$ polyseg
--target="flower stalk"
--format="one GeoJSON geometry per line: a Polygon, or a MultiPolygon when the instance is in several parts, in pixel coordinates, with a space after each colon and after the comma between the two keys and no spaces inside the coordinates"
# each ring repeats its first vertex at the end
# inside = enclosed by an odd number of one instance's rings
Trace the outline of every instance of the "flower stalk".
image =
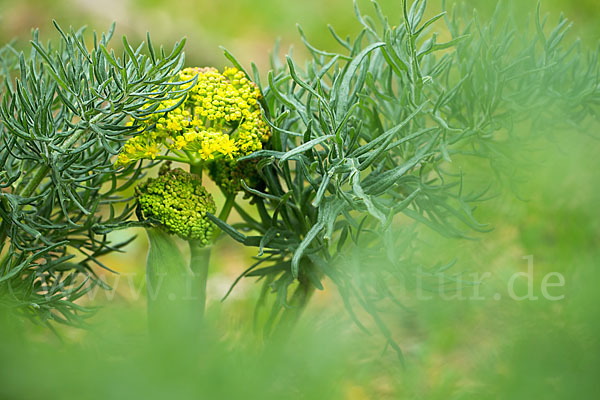
{"type": "Polygon", "coordinates": [[[190,267],[192,275],[191,276],[192,281],[191,286],[191,298],[196,305],[195,309],[193,311],[193,318],[197,320],[200,325],[204,318],[206,306],[206,296],[209,265],[212,246],[208,246],[196,245],[198,244],[190,240],[189,244],[190,250],[190,267]]]}
{"type": "Polygon", "coordinates": [[[167,334],[184,331],[186,326],[185,306],[188,302],[183,294],[185,294],[187,269],[183,258],[173,238],[161,229],[157,228],[150,228],[146,230],[149,242],[149,247],[147,255],[146,274],[148,319],[149,331],[158,339],[163,338],[167,334]]]}
{"type": "MultiPolygon", "coordinates": [[[[165,161],[158,178],[150,179],[136,188],[138,217],[152,226],[151,230],[161,229],[167,234],[173,234],[188,242],[190,253],[189,264],[184,262],[175,241],[161,241],[162,246],[170,248],[165,252],[174,256],[168,262],[159,257],[149,257],[154,250],[150,246],[147,271],[160,270],[162,262],[179,264],[178,268],[164,268],[164,274],[180,274],[185,269],[187,284],[174,287],[179,291],[170,296],[185,299],[187,304],[174,303],[159,297],[165,303],[162,307],[171,308],[171,315],[184,314],[189,328],[195,331],[202,325],[206,306],[206,294],[211,248],[221,231],[207,220],[206,213],[215,213],[216,208],[212,197],[201,184],[204,169],[224,192],[226,200],[219,214],[220,220],[227,220],[234,204],[237,192],[241,190],[241,182],[256,163],[237,163],[237,158],[261,149],[271,133],[261,117],[259,103],[260,91],[242,72],[234,68],[228,68],[222,74],[211,68],[187,68],[179,74],[180,83],[190,91],[181,103],[171,101],[164,104],[165,113],[158,113],[143,121],[131,121],[131,126],[139,127],[140,131],[125,144],[115,165],[122,167],[141,159],[148,159],[165,161]],[[170,161],[189,165],[189,172],[179,169],[169,170],[170,161]]],[[[149,313],[154,313],[161,308],[156,306],[147,308],[149,313]]],[[[152,274],[148,273],[148,285],[152,287],[152,274]]],[[[150,315],[151,320],[162,318],[150,315]]]]}

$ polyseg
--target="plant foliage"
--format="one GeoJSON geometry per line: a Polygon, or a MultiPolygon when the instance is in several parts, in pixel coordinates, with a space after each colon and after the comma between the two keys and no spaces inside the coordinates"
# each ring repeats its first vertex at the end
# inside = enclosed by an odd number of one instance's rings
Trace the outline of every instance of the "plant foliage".
{"type": "MultiPolygon", "coordinates": [[[[241,275],[264,280],[263,295],[275,294],[266,329],[301,307],[314,289],[323,289],[322,279],[334,281],[351,316],[357,304],[369,313],[382,332],[400,354],[378,312],[378,301],[392,296],[394,284],[410,285],[421,271],[410,261],[415,233],[407,219],[430,228],[445,236],[462,238],[490,229],[476,220],[474,210],[487,191],[466,192],[460,165],[473,156],[487,160],[501,174],[507,170],[497,167],[515,162],[527,138],[512,138],[516,125],[529,124],[531,136],[539,136],[568,127],[581,126],[589,119],[597,118],[600,97],[598,53],[583,49],[580,43],[564,43],[569,25],[562,15],[556,27],[546,34],[548,22],[537,13],[532,29],[523,29],[500,5],[490,21],[481,21],[476,13],[470,16],[456,8],[449,14],[444,12],[424,21],[426,2],[418,0],[410,6],[403,0],[401,22],[393,27],[374,1],[374,18],[355,10],[362,30],[354,39],[340,37],[330,28],[341,50],[326,51],[315,48],[299,29],[311,58],[302,64],[287,55],[284,64],[274,55],[266,83],[261,85],[265,118],[273,130],[272,148],[254,153],[245,159],[257,159],[266,188],[261,191],[244,186],[255,198],[256,218],[240,206],[235,205],[244,222],[231,227],[214,217],[214,222],[239,242],[260,248],[257,262],[241,275]],[[433,29],[444,22],[450,37],[442,41],[433,29]]],[[[259,72],[253,64],[254,82],[260,82],[259,72]]],[[[230,53],[226,55],[241,69],[230,53]]]]}
{"type": "Polygon", "coordinates": [[[40,317],[42,321],[56,320],[67,323],[79,322],[84,308],[73,303],[94,286],[101,283],[94,274],[93,265],[108,269],[100,260],[103,255],[119,250],[133,239],[113,244],[99,228],[129,220],[133,210],[119,194],[142,176],[142,164],[117,171],[113,167],[113,157],[137,127],[124,124],[128,119],[143,120],[159,110],[162,101],[181,98],[184,93],[172,81],[184,63],[183,39],[167,54],[162,47],[157,52],[149,41],[133,49],[123,36],[123,53],[120,57],[107,47],[114,31],[114,23],[109,31],[99,37],[94,32],[92,47],[86,44],[83,30],[65,32],[55,23],[61,39],[59,43],[42,44],[35,30],[28,53],[17,51],[10,44],[0,50],[3,79],[0,136],[0,178],[2,189],[0,200],[0,237],[4,249],[0,267],[0,301],[26,314],[40,317]]]}

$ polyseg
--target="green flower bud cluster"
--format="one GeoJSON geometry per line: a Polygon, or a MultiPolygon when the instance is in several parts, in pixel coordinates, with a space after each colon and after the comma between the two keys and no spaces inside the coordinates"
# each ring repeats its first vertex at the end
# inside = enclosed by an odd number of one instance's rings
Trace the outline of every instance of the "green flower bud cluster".
{"type": "Polygon", "coordinates": [[[180,168],[169,170],[168,167],[162,168],[157,178],[151,178],[136,187],[135,195],[138,203],[138,216],[142,219],[148,219],[156,221],[167,233],[174,234],[186,240],[194,240],[206,246],[211,238],[214,229],[213,225],[206,216],[207,212],[214,213],[216,209],[215,203],[212,197],[202,185],[200,177],[194,174],[189,173],[180,168]]]}
{"type": "Polygon", "coordinates": [[[235,194],[244,190],[242,186],[242,179],[246,182],[247,186],[254,189],[259,189],[264,188],[264,182],[259,174],[257,167],[259,159],[250,159],[241,161],[233,160],[220,160],[209,164],[208,169],[210,178],[227,194],[235,194]]]}

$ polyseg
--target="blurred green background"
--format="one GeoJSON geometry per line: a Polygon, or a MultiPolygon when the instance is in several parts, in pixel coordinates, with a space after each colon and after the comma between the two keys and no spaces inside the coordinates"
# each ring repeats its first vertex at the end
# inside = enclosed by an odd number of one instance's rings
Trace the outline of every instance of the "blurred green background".
{"type": "MultiPolygon", "coordinates": [[[[600,190],[600,145],[596,139],[573,132],[564,132],[539,143],[524,177],[520,201],[510,190],[481,205],[477,217],[496,229],[471,243],[430,238],[432,264],[457,258],[457,273],[489,272],[479,290],[484,300],[464,300],[453,298],[415,299],[415,293],[406,293],[409,311],[392,313],[388,319],[394,336],[406,353],[408,368],[402,369],[392,351],[383,351],[385,341],[378,335],[365,335],[349,322],[334,288],[316,295],[300,328],[289,342],[264,344],[253,332],[252,313],[259,289],[249,280],[243,281],[226,303],[218,302],[236,276],[244,269],[253,253],[228,240],[221,240],[213,254],[209,284],[209,317],[212,328],[197,344],[148,343],[145,335],[144,264],[146,245],[143,231],[126,254],[111,256],[106,262],[122,274],[118,276],[104,273],[106,281],[118,287],[116,292],[96,292],[94,299],[82,299],[85,304],[102,306],[88,330],[57,327],[62,340],[42,326],[5,320],[0,337],[0,398],[188,398],[231,399],[235,398],[454,399],[596,398],[600,391],[600,289],[600,247],[600,190]],[[533,256],[533,288],[538,297],[545,274],[559,271],[565,278],[565,286],[548,289],[552,295],[565,295],[564,300],[517,301],[507,297],[507,284],[514,273],[527,271],[526,255],[533,256]]],[[[188,38],[186,53],[188,65],[226,65],[219,44],[231,50],[245,66],[254,60],[263,72],[268,68],[268,56],[278,37],[285,52],[292,45],[297,53],[304,52],[295,25],[299,23],[312,43],[326,49],[335,46],[325,27],[331,23],[343,37],[359,31],[350,0],[317,1],[235,0],[226,1],[188,0],[169,2],[158,0],[32,0],[0,1],[0,37],[4,43],[15,38],[24,46],[33,27],[40,27],[42,39],[55,37],[52,18],[64,26],[86,25],[101,32],[116,20],[118,36],[128,34],[130,42],[140,42],[150,30],[155,43],[170,45],[184,35],[188,38]]],[[[600,3],[596,0],[546,0],[541,7],[555,22],[562,11],[575,25],[570,37],[581,37],[588,46],[595,46],[600,36],[600,3]]],[[[400,1],[381,0],[382,9],[393,20],[400,20],[400,1]]],[[[497,1],[469,0],[463,6],[478,8],[484,16],[496,7],[497,1]]],[[[536,0],[513,1],[523,19],[535,9],[536,0]]],[[[427,12],[432,15],[440,11],[441,1],[431,1],[427,12]]],[[[525,277],[518,279],[517,293],[527,292],[525,277]]],[[[357,2],[362,10],[371,10],[368,0],[357,2]]]]}
{"type": "MultiPolygon", "coordinates": [[[[169,45],[185,35],[188,39],[187,52],[189,65],[223,65],[224,60],[218,46],[225,46],[237,56],[245,66],[252,60],[264,69],[268,64],[268,55],[276,38],[281,38],[283,51],[292,46],[302,52],[302,46],[295,24],[300,24],[311,42],[322,47],[334,46],[335,42],[326,29],[327,24],[332,24],[341,36],[357,34],[359,27],[355,21],[352,0],[304,0],[299,2],[280,0],[239,0],[221,1],[199,0],[180,0],[176,2],[160,0],[23,0],[17,1],[1,0],[0,38],[4,41],[14,38],[28,39],[32,27],[40,27],[42,37],[52,37],[56,34],[51,22],[54,18],[64,27],[86,25],[99,31],[106,30],[112,21],[116,21],[119,35],[128,33],[131,42],[144,40],[147,31],[151,32],[155,40],[169,45]]],[[[600,36],[600,25],[598,21],[600,3],[595,0],[544,0],[543,11],[550,12],[554,22],[562,11],[565,16],[576,23],[576,34],[591,43],[600,36]]],[[[468,0],[458,3],[468,8],[477,8],[484,17],[495,9],[498,2],[490,0],[468,0]]],[[[391,21],[400,21],[401,9],[400,0],[380,0],[380,5],[391,21]]],[[[517,0],[510,5],[523,17],[534,10],[538,0],[517,0]]],[[[442,0],[430,0],[427,13],[432,16],[440,11],[442,0]]],[[[369,0],[357,0],[361,10],[370,13],[372,8],[369,0]]],[[[509,7],[509,1],[504,1],[505,7],[509,7]]],[[[447,0],[447,4],[453,4],[454,0],[447,0]]]]}

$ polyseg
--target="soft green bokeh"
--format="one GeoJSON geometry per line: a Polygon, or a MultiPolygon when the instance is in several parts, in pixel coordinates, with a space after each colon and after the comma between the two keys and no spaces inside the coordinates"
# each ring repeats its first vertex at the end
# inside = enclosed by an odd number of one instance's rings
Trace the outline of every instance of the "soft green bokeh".
{"type": "MultiPolygon", "coordinates": [[[[189,65],[222,65],[226,63],[218,46],[227,46],[246,66],[252,60],[262,67],[268,67],[268,54],[277,38],[281,38],[283,50],[293,45],[297,51],[303,51],[296,25],[301,25],[310,41],[319,46],[333,48],[336,44],[326,29],[327,24],[331,24],[342,37],[356,34],[359,30],[355,17],[351,0],[312,0],[296,1],[274,0],[236,0],[226,1],[204,0],[182,0],[175,2],[160,0],[59,0],[50,2],[45,0],[0,0],[0,38],[4,41],[17,37],[25,40],[33,27],[40,27],[43,36],[55,34],[51,21],[55,19],[64,27],[86,25],[99,31],[105,30],[113,20],[117,22],[119,34],[125,33],[131,36],[130,41],[144,40],[147,30],[162,43],[172,43],[185,35],[188,39],[187,52],[189,65]]],[[[544,0],[541,11],[550,13],[550,21],[555,22],[561,12],[576,24],[574,35],[580,36],[593,45],[600,35],[600,25],[597,18],[600,13],[600,3],[595,0],[544,0]]],[[[502,8],[513,7],[526,23],[525,15],[535,10],[537,0],[502,1],[502,8]]],[[[469,9],[476,7],[483,16],[489,15],[496,7],[499,2],[490,0],[468,0],[458,3],[469,9]]],[[[400,0],[380,0],[382,9],[392,22],[400,22],[401,14],[400,0]]],[[[426,15],[433,16],[441,10],[442,0],[430,0],[426,15]]],[[[362,12],[372,13],[373,9],[369,0],[356,0],[362,12]]],[[[455,3],[449,0],[447,4],[455,3]]]]}

